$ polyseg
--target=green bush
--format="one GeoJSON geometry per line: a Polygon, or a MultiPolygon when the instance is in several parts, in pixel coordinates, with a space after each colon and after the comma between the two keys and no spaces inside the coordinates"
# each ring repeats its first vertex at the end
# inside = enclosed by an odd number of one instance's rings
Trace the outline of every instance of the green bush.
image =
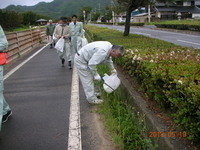
{"type": "Polygon", "coordinates": [[[120,66],[130,74],[128,75],[135,77],[141,85],[143,89],[150,98],[156,101],[162,107],[171,112],[171,116],[172,115],[177,126],[181,128],[189,134],[187,138],[194,142],[198,142],[200,139],[200,64],[200,51],[198,50],[188,48],[175,45],[174,44],[151,38],[140,35],[131,35],[127,37],[123,37],[122,32],[106,28],[100,28],[88,25],[84,27],[94,40],[105,40],[109,41],[114,44],[124,45],[127,50],[125,56],[114,60],[120,66]]]}
{"type": "Polygon", "coordinates": [[[200,31],[200,25],[194,25],[180,24],[154,24],[159,28],[168,28],[182,30],[187,30],[196,31],[200,31]]]}

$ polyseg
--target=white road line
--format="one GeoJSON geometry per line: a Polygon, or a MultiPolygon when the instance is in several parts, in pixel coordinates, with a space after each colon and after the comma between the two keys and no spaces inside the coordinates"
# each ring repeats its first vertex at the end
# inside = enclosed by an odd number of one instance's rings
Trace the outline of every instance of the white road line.
{"type": "Polygon", "coordinates": [[[200,43],[196,43],[188,41],[180,40],[176,40],[182,42],[189,43],[197,45],[200,45],[200,43]]]}
{"type": "Polygon", "coordinates": [[[69,123],[69,127],[68,144],[68,150],[82,150],[81,135],[81,131],[80,116],[80,112],[79,95],[79,80],[77,70],[75,66],[74,65],[72,79],[71,96],[70,110],[69,123]]]}
{"type": "Polygon", "coordinates": [[[14,68],[5,75],[4,74],[3,80],[5,80],[16,71],[31,59],[39,53],[47,46],[50,44],[47,44],[44,46],[32,55],[20,64],[14,68]]]}
{"type": "Polygon", "coordinates": [[[135,32],[133,33],[144,35],[151,36],[151,34],[148,34],[139,32],[135,32]]]}

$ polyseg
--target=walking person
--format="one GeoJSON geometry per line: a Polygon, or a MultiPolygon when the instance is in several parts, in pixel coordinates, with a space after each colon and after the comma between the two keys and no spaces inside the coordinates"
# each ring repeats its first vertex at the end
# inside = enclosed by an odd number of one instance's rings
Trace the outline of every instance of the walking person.
{"type": "MultiPolygon", "coordinates": [[[[4,85],[3,74],[4,66],[0,64],[0,131],[1,129],[1,124],[7,121],[10,116],[11,116],[12,112],[8,104],[5,99],[3,93],[4,87],[3,83],[4,85]]],[[[3,52],[8,46],[8,42],[3,30],[1,26],[0,27],[0,52],[3,52]]]]}
{"type": "Polygon", "coordinates": [[[54,36],[58,39],[63,38],[65,42],[64,43],[64,47],[63,51],[64,52],[58,51],[58,55],[61,60],[62,66],[63,67],[64,67],[65,61],[65,60],[68,61],[68,68],[71,69],[72,69],[72,65],[71,62],[72,60],[71,55],[70,42],[69,38],[71,37],[71,31],[68,25],[67,24],[67,18],[65,17],[61,17],[59,23],[55,28],[54,32],[54,36]]]}
{"type": "Polygon", "coordinates": [[[112,57],[119,57],[123,55],[124,53],[124,48],[121,46],[117,45],[113,45],[109,42],[105,41],[97,41],[88,44],[81,48],[75,55],[74,63],[78,71],[79,76],[88,102],[92,104],[99,104],[103,102],[103,100],[97,98],[95,94],[94,84],[93,80],[95,80],[100,81],[101,79],[100,75],[98,74],[96,66],[99,64],[107,63],[111,71],[111,73],[117,73],[116,69],[115,69],[113,64],[112,57]]]}
{"type": "Polygon", "coordinates": [[[71,39],[72,46],[75,53],[82,47],[82,42],[81,38],[83,35],[83,24],[82,22],[78,22],[77,20],[77,16],[75,15],[72,16],[72,21],[69,25],[69,26],[71,29],[72,34],[71,39]]]}
{"type": "Polygon", "coordinates": [[[55,27],[55,25],[53,25],[53,21],[51,20],[49,20],[49,23],[46,27],[46,35],[48,39],[48,41],[50,44],[50,48],[54,48],[52,47],[55,46],[55,40],[53,40],[53,35],[55,27]]]}

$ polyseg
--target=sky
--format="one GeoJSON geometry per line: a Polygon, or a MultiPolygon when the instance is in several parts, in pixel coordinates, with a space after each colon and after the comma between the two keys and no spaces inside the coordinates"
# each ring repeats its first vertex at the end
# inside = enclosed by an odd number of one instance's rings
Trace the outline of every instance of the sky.
{"type": "Polygon", "coordinates": [[[20,5],[24,6],[24,5],[28,6],[32,6],[40,2],[50,2],[54,0],[0,0],[0,9],[4,8],[10,5],[20,5]]]}

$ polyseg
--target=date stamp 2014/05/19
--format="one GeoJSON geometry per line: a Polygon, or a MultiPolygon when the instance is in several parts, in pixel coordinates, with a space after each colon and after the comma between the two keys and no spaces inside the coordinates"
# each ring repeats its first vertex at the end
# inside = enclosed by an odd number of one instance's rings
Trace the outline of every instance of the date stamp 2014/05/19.
{"type": "Polygon", "coordinates": [[[176,132],[170,131],[172,132],[168,131],[170,132],[162,131],[164,132],[148,132],[148,137],[187,137],[187,132],[176,132]]]}

